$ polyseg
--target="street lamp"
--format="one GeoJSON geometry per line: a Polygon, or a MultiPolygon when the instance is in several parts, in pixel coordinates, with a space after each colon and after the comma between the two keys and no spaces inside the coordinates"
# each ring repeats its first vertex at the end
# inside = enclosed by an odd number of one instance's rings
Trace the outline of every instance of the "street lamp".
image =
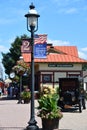
{"type": "Polygon", "coordinates": [[[34,104],[34,31],[35,33],[38,29],[38,17],[40,17],[40,15],[36,13],[38,12],[34,9],[35,7],[33,4],[33,3],[29,6],[30,8],[29,13],[24,16],[27,18],[27,29],[30,33],[31,31],[31,112],[30,121],[27,123],[29,124],[26,129],[29,130],[39,130],[39,127],[36,125],[37,123],[35,119],[35,115],[34,104]]]}

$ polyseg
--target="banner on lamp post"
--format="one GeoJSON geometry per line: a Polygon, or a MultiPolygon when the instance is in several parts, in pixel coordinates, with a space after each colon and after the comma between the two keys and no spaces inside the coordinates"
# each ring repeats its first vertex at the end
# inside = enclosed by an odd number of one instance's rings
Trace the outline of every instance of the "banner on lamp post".
{"type": "Polygon", "coordinates": [[[34,37],[34,58],[46,58],[47,50],[47,35],[46,34],[40,35],[36,34],[34,37]]]}
{"type": "Polygon", "coordinates": [[[31,50],[30,39],[22,39],[22,43],[21,50],[22,53],[31,53],[31,50]]]}

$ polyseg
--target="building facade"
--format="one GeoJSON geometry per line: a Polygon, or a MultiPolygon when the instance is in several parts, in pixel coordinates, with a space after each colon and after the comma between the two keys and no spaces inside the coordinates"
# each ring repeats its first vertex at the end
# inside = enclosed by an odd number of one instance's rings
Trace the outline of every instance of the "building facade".
{"type": "MultiPolygon", "coordinates": [[[[34,59],[35,67],[35,91],[39,91],[39,89],[45,85],[48,85],[54,87],[59,85],[59,78],[70,77],[74,77],[83,78],[83,73],[82,66],[83,64],[87,64],[87,60],[86,60],[79,58],[78,53],[77,47],[75,46],[53,46],[53,44],[47,44],[47,54],[46,58],[40,59],[42,58],[36,58],[34,59]]],[[[24,61],[29,63],[30,65],[31,63],[31,55],[30,51],[24,52],[22,50],[22,55],[24,59],[24,61]]],[[[22,47],[23,49],[23,44],[22,47]]]]}

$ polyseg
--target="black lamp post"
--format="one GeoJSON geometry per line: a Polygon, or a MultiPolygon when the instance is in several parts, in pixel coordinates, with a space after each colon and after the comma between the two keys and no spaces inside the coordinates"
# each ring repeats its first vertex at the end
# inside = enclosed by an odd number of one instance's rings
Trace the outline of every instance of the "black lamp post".
{"type": "Polygon", "coordinates": [[[22,90],[22,75],[20,75],[20,92],[19,97],[18,104],[22,104],[21,94],[22,90]]]}
{"type": "Polygon", "coordinates": [[[34,105],[34,31],[35,33],[38,29],[38,17],[40,17],[40,15],[36,13],[38,12],[34,9],[35,7],[33,4],[33,3],[29,6],[30,8],[29,13],[24,16],[27,18],[27,29],[30,33],[31,31],[31,112],[30,121],[27,123],[29,124],[26,129],[29,130],[39,130],[39,127],[36,125],[37,123],[35,119],[35,112],[34,108],[35,110],[34,105]]]}
{"type": "MultiPolygon", "coordinates": [[[[24,74],[20,74],[20,93],[19,97],[18,104],[22,104],[21,94],[22,90],[22,75],[24,74]]],[[[20,61],[23,61],[23,57],[21,55],[19,58],[20,61]]]]}

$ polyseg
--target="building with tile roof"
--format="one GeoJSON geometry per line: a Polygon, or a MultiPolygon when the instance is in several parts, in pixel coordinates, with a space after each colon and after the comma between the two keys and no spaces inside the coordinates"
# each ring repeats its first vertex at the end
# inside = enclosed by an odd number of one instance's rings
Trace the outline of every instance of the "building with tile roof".
{"type": "MultiPolygon", "coordinates": [[[[83,64],[87,64],[87,60],[83,59],[79,57],[77,47],[75,46],[53,46],[53,44],[47,44],[47,54],[46,58],[34,58],[35,68],[35,91],[38,91],[42,86],[47,85],[54,86],[52,87],[58,86],[59,78],[64,77],[83,77],[83,73],[82,66],[83,64]]],[[[27,51],[22,51],[22,55],[24,59],[24,61],[30,64],[31,62],[31,55],[30,51],[28,52],[29,51],[25,52],[27,51]]],[[[22,48],[23,50],[23,46],[22,44],[22,48]]]]}

